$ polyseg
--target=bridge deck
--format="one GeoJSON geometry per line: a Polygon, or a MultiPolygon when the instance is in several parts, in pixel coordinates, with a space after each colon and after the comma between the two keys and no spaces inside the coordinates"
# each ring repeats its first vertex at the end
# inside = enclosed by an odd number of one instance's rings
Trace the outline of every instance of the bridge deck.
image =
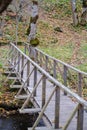
{"type": "MultiPolygon", "coordinates": [[[[73,101],[72,100],[69,95],[65,96],[62,90],[61,93],[61,97],[60,95],[61,100],[60,105],[60,128],[62,128],[68,119],[70,115],[74,109],[77,103],[73,101]]],[[[51,121],[53,126],[54,126],[55,119],[54,114],[55,116],[55,93],[51,100],[45,112],[47,116],[50,120],[51,121]]],[[[42,95],[42,84],[41,82],[37,89],[37,96],[35,98],[37,102],[40,106],[41,108],[42,103],[42,99],[41,101],[42,95]]],[[[54,84],[50,83],[47,79],[46,96],[46,100],[47,100],[49,96],[52,91],[54,86],[52,85],[54,84]]],[[[77,116],[76,114],[72,121],[67,130],[76,130],[77,116]]],[[[84,130],[87,130],[87,112],[84,111],[84,130]]],[[[33,85],[33,76],[34,78],[33,74],[30,79],[30,86],[28,87],[30,91],[31,89],[32,91],[33,85]]],[[[39,71],[38,74],[38,80],[41,76],[41,74],[39,71]]]]}

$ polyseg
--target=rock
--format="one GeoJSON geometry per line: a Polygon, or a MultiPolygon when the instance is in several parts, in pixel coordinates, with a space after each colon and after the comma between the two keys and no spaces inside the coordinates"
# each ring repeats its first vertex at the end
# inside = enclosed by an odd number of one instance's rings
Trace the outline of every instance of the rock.
{"type": "Polygon", "coordinates": [[[58,32],[63,32],[63,30],[59,27],[55,27],[54,30],[58,32]]]}

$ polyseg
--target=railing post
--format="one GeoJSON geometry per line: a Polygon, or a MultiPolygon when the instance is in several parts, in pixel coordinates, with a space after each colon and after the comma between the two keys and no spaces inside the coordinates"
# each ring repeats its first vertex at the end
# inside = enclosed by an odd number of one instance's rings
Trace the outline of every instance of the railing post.
{"type": "Polygon", "coordinates": [[[57,85],[56,87],[55,96],[55,129],[59,128],[59,123],[60,111],[60,89],[57,85]]]}
{"type": "Polygon", "coordinates": [[[57,77],[56,68],[56,61],[54,59],[54,63],[53,66],[54,64],[53,69],[53,76],[56,80],[57,77]]]}
{"type": "Polygon", "coordinates": [[[24,47],[24,53],[26,54],[27,49],[26,44],[25,42],[24,47]]]}
{"type": "MultiPolygon", "coordinates": [[[[64,85],[67,86],[67,68],[68,70],[67,66],[64,65],[64,71],[63,75],[64,85]]],[[[64,95],[68,95],[67,94],[64,90],[64,95]]]]}
{"type": "Polygon", "coordinates": [[[47,72],[48,68],[48,56],[45,56],[46,59],[45,64],[45,69],[47,72]]]}
{"type": "Polygon", "coordinates": [[[12,63],[14,66],[14,62],[15,52],[15,48],[13,46],[12,58],[12,63]]]}
{"type": "Polygon", "coordinates": [[[17,50],[15,48],[14,55],[14,66],[16,64],[16,60],[17,50]]]}
{"type": "MultiPolygon", "coordinates": [[[[37,81],[37,69],[38,68],[34,67],[34,87],[36,85],[37,81]]],[[[36,96],[36,91],[35,89],[34,96],[36,96]]]]}
{"type": "MultiPolygon", "coordinates": [[[[30,62],[28,60],[27,65],[27,78],[30,72],[30,62]]],[[[29,77],[27,81],[27,86],[29,86],[29,77]]]]}
{"type": "Polygon", "coordinates": [[[40,66],[43,67],[42,55],[41,51],[40,54],[40,66]]]}
{"type": "Polygon", "coordinates": [[[11,57],[11,63],[13,63],[13,58],[14,48],[15,47],[11,46],[12,50],[11,57]]]}
{"type": "Polygon", "coordinates": [[[82,96],[82,74],[80,73],[78,73],[78,95],[81,96],[82,96]]]}
{"type": "MultiPolygon", "coordinates": [[[[34,67],[34,87],[36,85],[37,81],[37,69],[38,68],[34,67]]],[[[33,59],[36,63],[36,52],[34,47],[33,50],[33,58],[35,59],[33,59]]],[[[36,96],[36,91],[35,89],[34,96],[36,96]]]]}
{"type": "Polygon", "coordinates": [[[20,52],[18,52],[18,65],[17,70],[19,73],[20,65],[20,52]]]}
{"type": "Polygon", "coordinates": [[[80,103],[79,106],[77,116],[77,130],[83,130],[83,126],[84,114],[84,108],[80,103]]]}
{"type": "MultiPolygon", "coordinates": [[[[21,67],[21,69],[23,68],[24,64],[24,56],[22,55],[21,67]]],[[[23,77],[23,70],[22,69],[21,75],[21,80],[23,77]]]]}
{"type": "Polygon", "coordinates": [[[46,99],[46,79],[45,75],[43,75],[42,84],[42,108],[44,106],[46,99]]]}

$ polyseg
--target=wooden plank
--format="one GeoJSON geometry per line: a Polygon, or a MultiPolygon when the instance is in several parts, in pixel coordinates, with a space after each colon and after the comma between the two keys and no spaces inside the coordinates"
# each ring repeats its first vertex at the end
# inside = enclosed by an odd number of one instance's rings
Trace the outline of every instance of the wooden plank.
{"type": "Polygon", "coordinates": [[[16,80],[20,80],[20,78],[18,77],[8,77],[8,79],[16,80]]]}
{"type": "Polygon", "coordinates": [[[37,113],[41,111],[41,109],[39,108],[28,108],[26,109],[19,109],[20,114],[21,113],[25,113],[23,114],[28,113],[37,113]]]}
{"type": "Polygon", "coordinates": [[[19,95],[14,97],[16,98],[14,99],[21,99],[19,100],[24,99],[25,99],[30,95],[19,95]]]}
{"type": "MultiPolygon", "coordinates": [[[[57,129],[44,127],[36,127],[35,130],[63,130],[61,129],[57,129]]],[[[28,130],[32,130],[32,128],[28,128],[28,130]]]]}
{"type": "Polygon", "coordinates": [[[10,72],[12,71],[5,71],[4,74],[9,74],[9,73],[13,74],[17,74],[17,72],[15,71],[10,72]]]}
{"type": "Polygon", "coordinates": [[[18,89],[22,87],[22,85],[10,85],[10,88],[18,88],[18,89]]]}

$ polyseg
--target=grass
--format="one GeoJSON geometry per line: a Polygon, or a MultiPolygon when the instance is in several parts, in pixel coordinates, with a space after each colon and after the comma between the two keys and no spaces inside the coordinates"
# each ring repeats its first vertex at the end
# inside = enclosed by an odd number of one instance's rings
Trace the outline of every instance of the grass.
{"type": "Polygon", "coordinates": [[[44,47],[43,46],[41,47],[40,45],[40,49],[44,51],[46,53],[52,56],[53,57],[54,57],[61,60],[65,62],[70,62],[72,55],[73,47],[68,44],[64,46],[58,45],[59,46],[55,45],[52,45],[44,47]]]}

